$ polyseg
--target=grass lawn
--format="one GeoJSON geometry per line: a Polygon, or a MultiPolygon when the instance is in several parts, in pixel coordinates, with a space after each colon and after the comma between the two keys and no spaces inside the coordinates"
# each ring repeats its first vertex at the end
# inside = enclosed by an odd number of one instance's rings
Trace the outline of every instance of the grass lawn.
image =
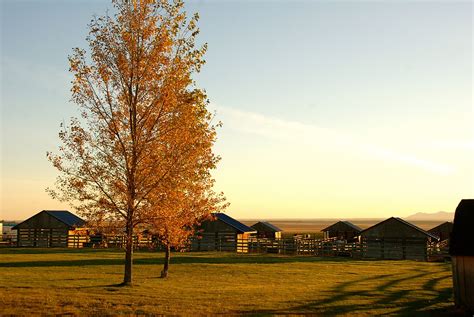
{"type": "Polygon", "coordinates": [[[338,258],[220,253],[173,253],[169,279],[159,279],[163,254],[151,252],[135,252],[134,287],[119,287],[115,285],[122,281],[123,253],[117,250],[25,249],[0,249],[0,315],[17,314],[67,314],[90,315],[137,314],[253,314],[262,315],[266,314],[311,313],[323,315],[378,315],[382,314],[405,315],[443,315],[453,307],[451,269],[450,264],[407,261],[372,261],[338,258]]]}

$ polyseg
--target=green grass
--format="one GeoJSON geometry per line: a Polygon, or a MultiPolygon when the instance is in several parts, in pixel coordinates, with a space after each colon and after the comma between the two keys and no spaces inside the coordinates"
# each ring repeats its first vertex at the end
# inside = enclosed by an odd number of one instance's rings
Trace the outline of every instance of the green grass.
{"type": "Polygon", "coordinates": [[[407,261],[369,261],[338,258],[220,253],[181,253],[173,254],[169,279],[159,279],[163,254],[151,252],[135,252],[134,287],[119,287],[115,285],[122,281],[123,253],[115,250],[21,249],[0,249],[0,315],[17,314],[25,315],[34,314],[110,315],[121,314],[258,314],[298,314],[311,313],[323,315],[421,315],[442,314],[452,308],[452,284],[450,264],[407,261]]]}

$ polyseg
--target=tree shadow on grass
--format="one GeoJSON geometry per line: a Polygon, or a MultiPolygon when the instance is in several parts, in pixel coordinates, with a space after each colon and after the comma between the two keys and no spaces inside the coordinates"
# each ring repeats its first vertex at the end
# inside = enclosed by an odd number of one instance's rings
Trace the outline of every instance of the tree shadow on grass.
{"type": "Polygon", "coordinates": [[[123,251],[119,248],[96,248],[98,249],[92,248],[34,248],[14,247],[12,248],[0,248],[0,254],[7,254],[14,255],[19,254],[17,255],[23,254],[27,255],[28,254],[72,254],[107,253],[113,253],[123,251]]]}
{"type": "Polygon", "coordinates": [[[330,295],[324,298],[298,304],[292,303],[291,308],[284,310],[263,310],[241,311],[235,312],[239,314],[272,315],[277,314],[313,314],[326,316],[341,315],[366,314],[370,311],[379,310],[387,314],[401,316],[464,316],[462,312],[456,312],[452,303],[452,287],[438,289],[434,288],[437,284],[451,278],[449,274],[428,280],[418,289],[411,288],[408,281],[426,277],[434,273],[422,270],[413,274],[400,276],[392,275],[379,275],[343,282],[324,292],[330,295]],[[363,286],[359,284],[378,280],[385,281],[378,286],[363,286]],[[437,304],[451,302],[450,306],[446,308],[439,308],[427,309],[427,307],[437,304]],[[426,295],[422,298],[416,296],[416,292],[427,292],[434,293],[428,300],[426,295]]]}
{"type": "MultiPolygon", "coordinates": [[[[172,265],[189,264],[269,264],[292,263],[336,262],[359,261],[346,258],[301,256],[271,256],[263,254],[253,255],[254,254],[241,255],[237,255],[233,253],[220,256],[216,256],[216,252],[205,256],[202,253],[193,255],[184,255],[172,256],[172,265]]],[[[124,262],[124,258],[108,259],[95,258],[97,259],[82,259],[60,260],[32,261],[24,261],[0,262],[0,267],[65,267],[71,267],[113,265],[122,265],[124,262]]],[[[159,265],[163,264],[163,257],[152,257],[144,258],[142,253],[138,253],[138,255],[134,260],[134,265],[159,265]]]]}

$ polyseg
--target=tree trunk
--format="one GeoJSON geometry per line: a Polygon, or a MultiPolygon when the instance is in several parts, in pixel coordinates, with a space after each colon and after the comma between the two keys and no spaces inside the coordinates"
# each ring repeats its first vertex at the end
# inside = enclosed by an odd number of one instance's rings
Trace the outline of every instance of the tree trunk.
{"type": "Polygon", "coordinates": [[[122,285],[127,286],[131,286],[132,284],[132,275],[133,253],[133,230],[127,230],[126,240],[125,257],[125,262],[124,279],[122,285]]]}
{"type": "Polygon", "coordinates": [[[168,276],[168,272],[170,260],[170,246],[168,245],[166,245],[165,259],[164,264],[163,270],[161,272],[161,278],[165,278],[168,276]]]}

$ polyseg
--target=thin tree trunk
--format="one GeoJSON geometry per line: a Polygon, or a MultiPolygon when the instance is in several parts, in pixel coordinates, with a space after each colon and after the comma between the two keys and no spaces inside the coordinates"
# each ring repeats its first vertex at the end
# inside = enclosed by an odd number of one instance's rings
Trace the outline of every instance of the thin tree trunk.
{"type": "Polygon", "coordinates": [[[125,262],[124,279],[122,285],[127,286],[131,286],[132,284],[132,275],[133,253],[133,231],[131,230],[127,230],[125,256],[125,262]]]}
{"type": "Polygon", "coordinates": [[[170,246],[168,245],[166,245],[165,259],[164,264],[163,270],[161,272],[161,278],[165,278],[168,276],[168,272],[170,260],[170,246]]]}

